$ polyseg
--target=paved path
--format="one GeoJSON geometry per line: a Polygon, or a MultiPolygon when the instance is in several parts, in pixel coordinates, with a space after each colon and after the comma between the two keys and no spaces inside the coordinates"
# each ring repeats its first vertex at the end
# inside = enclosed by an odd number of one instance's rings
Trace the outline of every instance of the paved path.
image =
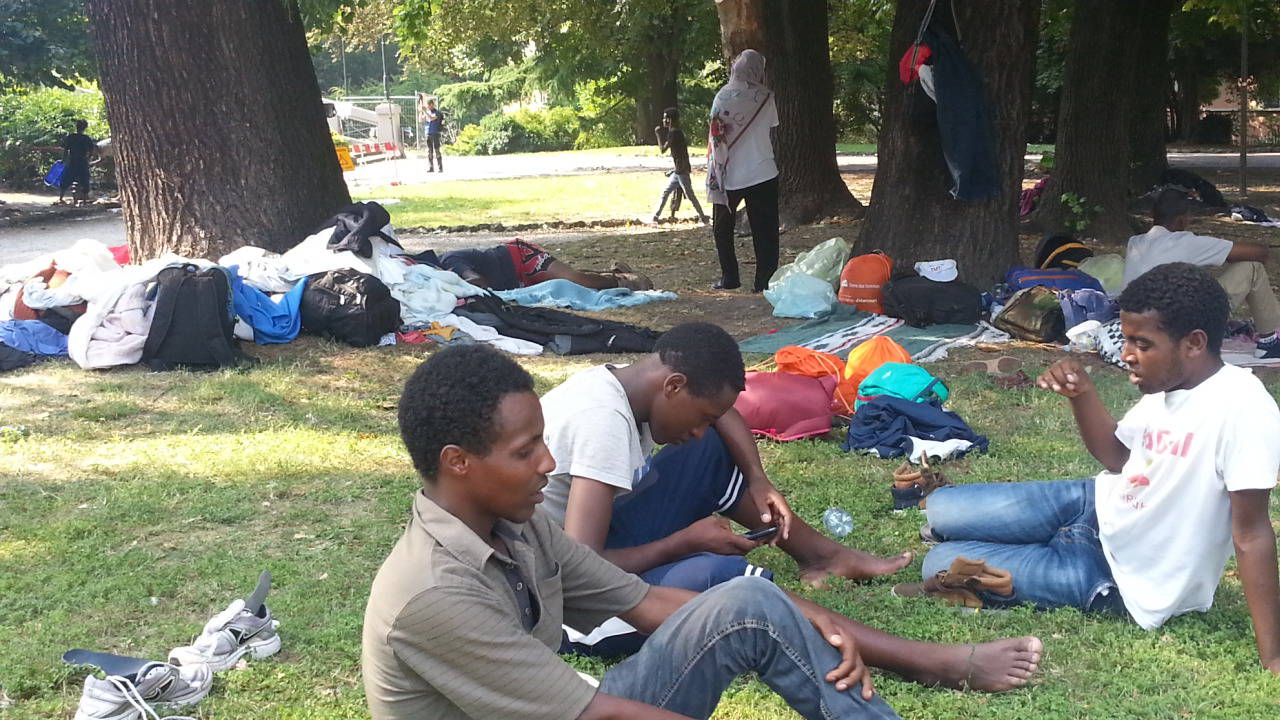
{"type": "MultiPolygon", "coordinates": [[[[79,240],[85,238],[98,240],[110,246],[125,243],[124,220],[118,216],[62,220],[0,229],[0,265],[22,262],[69,247],[79,240]]],[[[511,232],[470,232],[466,233],[401,235],[402,245],[411,253],[431,249],[441,252],[457,249],[491,246],[511,238],[511,232]]],[[[627,227],[586,229],[577,231],[521,231],[519,235],[534,242],[562,244],[605,235],[618,235],[660,232],[655,228],[637,225],[627,227]]],[[[686,228],[692,226],[686,224],[672,227],[686,228]]]]}

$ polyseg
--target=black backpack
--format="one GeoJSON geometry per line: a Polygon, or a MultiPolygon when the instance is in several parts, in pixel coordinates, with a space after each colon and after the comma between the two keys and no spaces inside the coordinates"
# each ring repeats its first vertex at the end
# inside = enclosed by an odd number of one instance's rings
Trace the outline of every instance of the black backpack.
{"type": "Polygon", "coordinates": [[[343,269],[310,275],[301,299],[301,319],[303,328],[309,332],[338,340],[357,347],[375,346],[382,336],[397,330],[400,325],[400,303],[392,297],[386,285],[375,276],[354,270],[343,269]]]}
{"type": "Polygon", "coordinates": [[[234,316],[230,283],[225,270],[216,267],[204,270],[190,264],[162,269],[157,276],[157,291],[152,322],[143,350],[142,361],[154,371],[167,371],[182,367],[210,370],[255,361],[240,350],[233,334],[234,316]]]}
{"type": "Polygon", "coordinates": [[[1034,267],[1041,269],[1075,269],[1085,260],[1094,256],[1093,250],[1075,240],[1071,235],[1064,233],[1044,235],[1037,248],[1034,267]]]}
{"type": "Polygon", "coordinates": [[[884,314],[903,319],[910,325],[920,328],[935,324],[973,324],[978,322],[982,307],[981,293],[975,288],[960,281],[938,282],[907,272],[910,274],[898,274],[882,287],[884,314]]]}

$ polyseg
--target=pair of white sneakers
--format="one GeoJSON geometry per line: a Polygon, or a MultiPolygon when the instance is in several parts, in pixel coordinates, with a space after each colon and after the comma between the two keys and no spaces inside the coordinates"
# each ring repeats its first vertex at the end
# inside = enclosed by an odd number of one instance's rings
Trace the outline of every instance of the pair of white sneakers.
{"type": "Polygon", "coordinates": [[[210,690],[214,673],[234,667],[245,654],[255,658],[269,657],[279,651],[281,643],[277,625],[264,601],[270,588],[271,574],[264,570],[254,591],[246,599],[238,599],[208,621],[200,634],[191,645],[173,648],[166,663],[81,650],[68,651],[62,658],[70,664],[95,666],[103,671],[104,679],[92,674],[87,676],[75,720],[191,720],[183,716],[160,717],[153,704],[190,705],[204,698],[210,690]]]}

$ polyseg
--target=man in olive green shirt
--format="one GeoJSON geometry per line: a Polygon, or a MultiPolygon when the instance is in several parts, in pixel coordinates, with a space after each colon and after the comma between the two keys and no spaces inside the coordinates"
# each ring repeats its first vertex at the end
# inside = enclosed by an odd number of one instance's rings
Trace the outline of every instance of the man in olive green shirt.
{"type": "Polygon", "coordinates": [[[754,671],[805,718],[898,718],[874,692],[855,644],[853,621],[786,593],[764,579],[740,578],[697,595],[677,588],[651,587],[566,536],[537,506],[554,463],[544,443],[541,410],[530,376],[510,359],[482,344],[445,348],[423,363],[408,381],[398,407],[402,439],[424,483],[407,528],[375,579],[366,612],[362,661],[366,691],[373,720],[615,719],[660,720],[710,716],[725,688],[738,675],[754,671]],[[556,655],[562,621],[587,630],[613,614],[651,636],[640,652],[606,672],[598,690],[556,655]]]}

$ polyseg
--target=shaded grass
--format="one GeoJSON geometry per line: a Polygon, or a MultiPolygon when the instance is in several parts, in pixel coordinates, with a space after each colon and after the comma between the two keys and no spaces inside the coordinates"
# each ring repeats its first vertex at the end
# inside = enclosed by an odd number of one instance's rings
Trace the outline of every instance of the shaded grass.
{"type": "MultiPolygon", "coordinates": [[[[62,666],[60,652],[77,646],[159,658],[194,635],[208,616],[248,590],[260,568],[269,567],[277,580],[270,601],[286,644],[280,656],[221,674],[211,695],[194,710],[197,717],[340,718],[365,716],[359,677],[359,636],[368,584],[402,528],[416,482],[398,443],[394,411],[399,385],[421,357],[418,350],[350,351],[310,341],[247,372],[153,374],[134,371],[88,374],[66,363],[52,363],[0,379],[0,421],[25,423],[29,435],[0,443],[0,692],[14,704],[4,712],[13,719],[70,717],[84,671],[62,666]]],[[[1029,690],[997,696],[928,689],[880,673],[877,687],[905,717],[955,718],[1274,717],[1280,682],[1258,670],[1248,616],[1237,578],[1224,580],[1213,612],[1176,619],[1155,634],[1111,618],[1087,617],[1073,611],[960,615],[927,601],[896,599],[886,591],[897,578],[861,583],[838,581],[822,592],[800,586],[794,563],[772,548],[753,558],[777,570],[781,584],[873,625],[919,639],[964,643],[1026,633],[1040,634],[1049,646],[1043,674],[1029,690]]],[[[1088,476],[1097,470],[1074,436],[1067,408],[1053,396],[1029,391],[1000,391],[982,376],[953,377],[944,363],[933,367],[953,386],[954,408],[993,440],[990,454],[947,466],[958,482],[1088,476]]],[[[767,466],[800,515],[812,521],[832,504],[850,509],[858,526],[847,542],[873,552],[923,551],[915,536],[922,514],[890,512],[887,479],[892,462],[845,454],[829,440],[760,445],[767,466]]],[[[794,716],[755,679],[734,683],[715,717],[746,720],[794,716]]],[[[524,359],[542,393],[591,361],[583,359],[524,359]]],[[[1097,370],[1107,406],[1120,411],[1137,398],[1120,373],[1097,370]]],[[[1022,350],[1032,372],[1050,362],[1051,354],[1022,350]]],[[[575,660],[580,667],[599,673],[607,664],[575,660]]],[[[918,560],[904,575],[919,574],[918,560]]]]}

